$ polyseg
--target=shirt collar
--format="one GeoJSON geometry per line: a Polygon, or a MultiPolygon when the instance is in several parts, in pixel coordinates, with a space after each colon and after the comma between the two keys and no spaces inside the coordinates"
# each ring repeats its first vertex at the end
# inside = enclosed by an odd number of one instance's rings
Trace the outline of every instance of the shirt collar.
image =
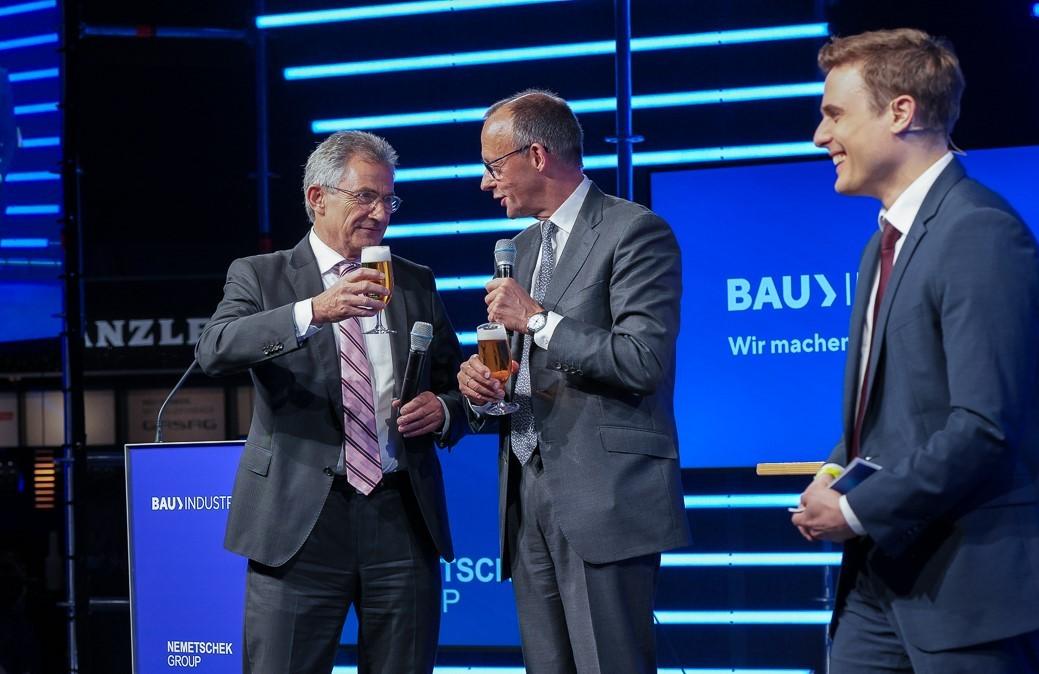
{"type": "Polygon", "coordinates": [[[953,159],[952,153],[947,152],[926,170],[903,191],[889,209],[881,209],[878,216],[878,225],[882,230],[884,220],[888,221],[904,236],[913,224],[927,194],[940,175],[953,159]]]}
{"type": "Polygon", "coordinates": [[[568,233],[572,230],[591,185],[591,181],[585,176],[582,181],[570,195],[549,218],[558,228],[568,233]]]}
{"type": "Polygon", "coordinates": [[[331,272],[334,267],[345,258],[322,241],[318,236],[312,226],[309,235],[309,243],[314,254],[321,274],[324,275],[331,272]]]}

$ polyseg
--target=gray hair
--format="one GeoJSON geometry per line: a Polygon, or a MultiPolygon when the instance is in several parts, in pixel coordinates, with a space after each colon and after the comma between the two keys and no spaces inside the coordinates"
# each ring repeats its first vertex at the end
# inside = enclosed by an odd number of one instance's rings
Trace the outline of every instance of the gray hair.
{"type": "Polygon", "coordinates": [[[485,120],[503,108],[511,113],[514,140],[518,148],[538,143],[562,160],[579,168],[583,166],[583,129],[567,102],[552,91],[541,89],[528,89],[496,102],[484,114],[485,120]]]}
{"type": "Polygon", "coordinates": [[[311,224],[315,219],[315,214],[307,199],[307,191],[310,186],[335,187],[341,182],[346,165],[356,154],[374,162],[384,164],[392,169],[396,167],[398,158],[396,151],[384,138],[364,131],[342,131],[331,135],[319,144],[309,157],[306,163],[302,187],[306,212],[311,224]]]}

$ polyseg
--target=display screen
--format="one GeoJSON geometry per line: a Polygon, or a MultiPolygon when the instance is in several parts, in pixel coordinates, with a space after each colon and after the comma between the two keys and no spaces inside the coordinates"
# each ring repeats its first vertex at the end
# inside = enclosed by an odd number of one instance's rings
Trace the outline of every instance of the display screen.
{"type": "MultiPolygon", "coordinates": [[[[880,205],[875,199],[837,195],[833,189],[835,173],[829,160],[669,172],[652,175],[652,207],[674,227],[683,255],[682,325],[679,339],[675,405],[684,467],[736,467],[771,461],[822,460],[839,439],[843,372],[851,309],[861,251],[876,228],[880,205]]],[[[1004,196],[1034,230],[1039,224],[1039,203],[1033,179],[1039,172],[1039,146],[973,151],[962,159],[968,174],[1004,196]]]]}

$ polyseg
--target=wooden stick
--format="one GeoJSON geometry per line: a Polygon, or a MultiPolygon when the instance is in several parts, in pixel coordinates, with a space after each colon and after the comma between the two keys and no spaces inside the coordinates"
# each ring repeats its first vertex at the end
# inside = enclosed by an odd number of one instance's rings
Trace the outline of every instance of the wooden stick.
{"type": "Polygon", "coordinates": [[[781,475],[815,475],[824,464],[824,462],[819,461],[817,462],[793,462],[771,463],[759,463],[756,467],[756,474],[760,476],[781,475]]]}

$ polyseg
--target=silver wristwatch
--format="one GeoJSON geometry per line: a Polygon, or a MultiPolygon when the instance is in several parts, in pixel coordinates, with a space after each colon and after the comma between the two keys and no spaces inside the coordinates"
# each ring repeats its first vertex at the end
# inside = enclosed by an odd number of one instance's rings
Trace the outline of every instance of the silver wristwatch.
{"type": "Polygon", "coordinates": [[[547,325],[548,312],[547,310],[534,314],[528,318],[526,326],[526,333],[532,336],[541,330],[547,325]]]}

